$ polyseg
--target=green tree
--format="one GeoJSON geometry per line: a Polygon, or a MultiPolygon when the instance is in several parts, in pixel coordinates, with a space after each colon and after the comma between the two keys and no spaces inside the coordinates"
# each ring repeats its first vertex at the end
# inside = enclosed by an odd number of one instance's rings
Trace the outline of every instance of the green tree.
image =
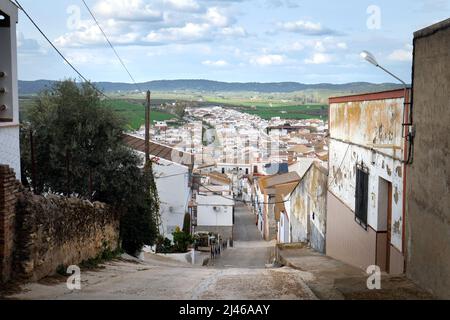
{"type": "Polygon", "coordinates": [[[184,218],[183,225],[183,229],[182,229],[184,233],[190,234],[191,222],[191,218],[189,213],[185,213],[184,218]]]}
{"type": "Polygon", "coordinates": [[[184,119],[183,118],[186,112],[185,111],[186,107],[187,107],[186,103],[182,102],[177,102],[175,106],[174,111],[175,115],[177,115],[180,119],[184,119]]]}
{"type": "Polygon", "coordinates": [[[152,245],[157,235],[159,204],[151,166],[143,171],[139,168],[140,160],[135,153],[123,145],[122,140],[123,121],[109,109],[102,106],[97,92],[88,84],[78,85],[75,81],[67,80],[58,83],[51,89],[41,93],[36,105],[28,111],[29,123],[23,124],[21,132],[21,146],[23,174],[33,187],[36,193],[47,192],[54,192],[68,195],[75,194],[81,197],[110,204],[121,214],[121,236],[123,249],[132,254],[136,254],[144,244],[152,245]],[[34,164],[31,155],[31,141],[34,147],[34,164]]]}

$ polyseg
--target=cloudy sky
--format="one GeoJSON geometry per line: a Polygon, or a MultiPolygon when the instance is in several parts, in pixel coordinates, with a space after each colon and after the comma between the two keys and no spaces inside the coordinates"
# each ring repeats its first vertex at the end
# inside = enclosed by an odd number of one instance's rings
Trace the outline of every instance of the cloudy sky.
{"type": "MultiPolygon", "coordinates": [[[[85,0],[137,81],[164,79],[207,79],[224,81],[263,82],[294,81],[308,83],[324,82],[341,83],[356,81],[385,82],[393,79],[360,59],[359,52],[365,49],[373,52],[381,63],[409,83],[411,78],[412,32],[450,17],[450,0],[271,0],[85,0]]],[[[88,78],[95,81],[131,82],[81,1],[82,0],[18,0],[66,57],[88,78]]],[[[46,79],[60,79],[75,76],[74,72],[59,58],[34,28],[24,15],[20,14],[18,28],[19,78],[23,80],[46,79]]]]}

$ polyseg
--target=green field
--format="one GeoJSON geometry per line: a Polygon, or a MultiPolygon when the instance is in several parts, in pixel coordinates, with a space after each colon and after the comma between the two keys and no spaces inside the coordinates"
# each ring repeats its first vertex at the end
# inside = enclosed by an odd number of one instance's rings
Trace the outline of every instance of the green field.
{"type": "MultiPolygon", "coordinates": [[[[144,105],[136,102],[131,102],[120,100],[106,100],[103,102],[106,107],[112,108],[115,112],[121,116],[127,121],[127,125],[129,129],[138,129],[144,124],[145,118],[145,110],[144,105]]],[[[168,113],[158,111],[151,111],[150,118],[152,122],[159,121],[163,121],[173,119],[177,117],[173,115],[168,113]]]]}
{"type": "MultiPolygon", "coordinates": [[[[264,119],[270,119],[274,117],[279,117],[285,119],[322,119],[326,120],[328,116],[328,105],[323,102],[328,101],[329,93],[325,91],[321,92],[314,92],[310,91],[286,93],[268,93],[246,92],[200,92],[179,91],[175,92],[152,92],[153,99],[170,102],[175,101],[189,101],[200,107],[214,106],[215,105],[227,108],[233,108],[239,111],[251,114],[257,115],[264,119]]],[[[137,99],[138,95],[129,95],[127,99],[137,99]]]]}
{"type": "MultiPolygon", "coordinates": [[[[111,100],[105,100],[102,102],[104,106],[112,109],[126,121],[126,129],[130,129],[135,130],[140,128],[144,124],[145,118],[145,111],[143,101],[134,100],[128,101],[116,99],[111,100]]],[[[29,96],[25,97],[21,97],[19,100],[20,120],[26,120],[27,114],[27,109],[31,108],[36,102],[36,96],[29,96]]],[[[177,117],[166,112],[158,111],[151,111],[151,121],[162,121],[176,118],[177,117]]],[[[152,103],[152,109],[155,107],[152,103]]]]}
{"type": "Polygon", "coordinates": [[[322,119],[326,120],[328,115],[328,105],[293,105],[285,106],[279,105],[270,107],[262,106],[238,108],[243,112],[250,114],[256,115],[264,119],[269,120],[274,117],[279,117],[283,119],[322,119]]]}
{"type": "MultiPolygon", "coordinates": [[[[170,106],[177,101],[182,101],[190,103],[194,107],[206,107],[218,105],[227,108],[232,108],[239,111],[260,116],[261,118],[269,120],[274,117],[279,117],[283,119],[312,119],[314,118],[326,120],[328,116],[328,106],[323,103],[317,103],[324,98],[316,93],[310,92],[276,93],[236,92],[206,92],[176,91],[172,92],[152,92],[152,104],[151,121],[161,121],[173,119],[177,118],[170,106]]],[[[103,105],[114,110],[118,114],[124,118],[127,124],[126,128],[133,130],[139,129],[144,123],[145,112],[144,105],[144,98],[142,94],[130,93],[123,93],[119,94],[111,93],[107,93],[113,100],[103,100],[103,105]]],[[[36,95],[20,96],[20,110],[22,119],[26,119],[26,110],[35,103],[36,95]]]]}

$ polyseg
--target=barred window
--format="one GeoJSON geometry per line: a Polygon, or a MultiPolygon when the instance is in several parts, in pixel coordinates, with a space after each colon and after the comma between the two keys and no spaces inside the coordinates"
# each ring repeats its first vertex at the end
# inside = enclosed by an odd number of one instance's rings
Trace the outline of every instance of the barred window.
{"type": "Polygon", "coordinates": [[[367,229],[367,221],[368,199],[368,185],[369,175],[367,171],[363,168],[357,168],[356,174],[355,207],[355,218],[356,222],[366,229],[367,229]]]}

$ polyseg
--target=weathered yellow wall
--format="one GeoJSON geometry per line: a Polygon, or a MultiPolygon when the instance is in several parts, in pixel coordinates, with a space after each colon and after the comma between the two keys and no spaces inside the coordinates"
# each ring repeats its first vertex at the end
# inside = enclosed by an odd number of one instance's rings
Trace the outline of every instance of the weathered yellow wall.
{"type": "Polygon", "coordinates": [[[379,145],[385,145],[394,147],[392,148],[382,148],[383,151],[392,154],[393,150],[396,150],[396,156],[402,155],[398,150],[402,148],[402,140],[401,136],[402,132],[403,102],[403,98],[356,102],[334,103],[330,104],[330,132],[333,138],[371,147],[379,145]]]}

